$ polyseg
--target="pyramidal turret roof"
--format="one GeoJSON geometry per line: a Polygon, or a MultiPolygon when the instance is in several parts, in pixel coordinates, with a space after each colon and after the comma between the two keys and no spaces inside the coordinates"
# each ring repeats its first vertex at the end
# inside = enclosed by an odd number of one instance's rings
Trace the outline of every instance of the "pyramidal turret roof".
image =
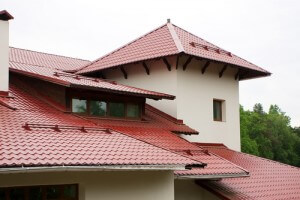
{"type": "Polygon", "coordinates": [[[208,42],[169,22],[135,40],[112,52],[88,64],[79,70],[77,73],[84,74],[104,70],[110,68],[152,59],[181,54],[185,54],[197,57],[231,65],[237,67],[242,70],[252,72],[251,77],[267,76],[271,73],[219,47],[208,42]]]}

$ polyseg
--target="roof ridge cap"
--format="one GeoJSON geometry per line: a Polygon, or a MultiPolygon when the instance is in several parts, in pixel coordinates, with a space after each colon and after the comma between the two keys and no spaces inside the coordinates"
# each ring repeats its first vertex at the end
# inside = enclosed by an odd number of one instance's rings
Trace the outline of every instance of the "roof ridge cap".
{"type": "Polygon", "coordinates": [[[184,52],[184,48],[181,41],[178,36],[177,32],[176,32],[172,23],[167,23],[167,26],[172,37],[175,44],[177,48],[180,53],[183,52],[184,52]]]}

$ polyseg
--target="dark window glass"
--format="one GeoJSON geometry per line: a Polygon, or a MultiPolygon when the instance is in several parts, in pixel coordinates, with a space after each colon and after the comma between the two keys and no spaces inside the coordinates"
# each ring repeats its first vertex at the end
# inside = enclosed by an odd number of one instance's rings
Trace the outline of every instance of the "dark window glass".
{"type": "Polygon", "coordinates": [[[124,103],[109,103],[109,115],[113,117],[125,117],[125,107],[124,103]]]}
{"type": "Polygon", "coordinates": [[[90,114],[96,116],[105,116],[106,114],[107,109],[107,105],[106,102],[100,101],[90,101],[90,114]]]}
{"type": "Polygon", "coordinates": [[[69,186],[65,186],[64,189],[64,197],[68,198],[72,198],[72,199],[76,197],[77,189],[75,185],[67,185],[69,186]]]}
{"type": "Polygon", "coordinates": [[[12,200],[25,200],[25,193],[24,188],[12,188],[10,191],[10,197],[8,197],[12,200]]]}
{"type": "Polygon", "coordinates": [[[47,186],[46,194],[47,200],[54,200],[59,199],[60,195],[60,191],[58,186],[49,186],[48,188],[47,186]]]}
{"type": "Polygon", "coordinates": [[[87,109],[87,100],[73,99],[72,100],[72,112],[77,113],[86,113],[87,109]]]}
{"type": "Polygon", "coordinates": [[[0,200],[5,200],[5,189],[4,188],[0,188],[0,200]]]}
{"type": "Polygon", "coordinates": [[[42,188],[40,187],[31,187],[33,188],[29,188],[29,200],[42,200],[42,188]]]}
{"type": "Polygon", "coordinates": [[[136,118],[138,118],[140,116],[140,112],[139,105],[137,104],[127,104],[127,117],[136,118]]]}
{"type": "Polygon", "coordinates": [[[222,101],[218,100],[214,100],[213,103],[213,116],[215,121],[222,121],[222,101]]]}

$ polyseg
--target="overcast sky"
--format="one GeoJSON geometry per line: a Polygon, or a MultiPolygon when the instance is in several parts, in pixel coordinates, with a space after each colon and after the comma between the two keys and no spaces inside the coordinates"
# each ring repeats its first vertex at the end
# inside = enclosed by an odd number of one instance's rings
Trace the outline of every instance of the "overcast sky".
{"type": "Polygon", "coordinates": [[[291,117],[293,126],[300,126],[300,1],[294,0],[198,0],[135,0],[112,0],[106,1],[91,0],[0,0],[0,10],[6,9],[16,18],[11,22],[10,31],[10,45],[16,47],[69,56],[93,60],[150,31],[165,23],[169,17],[172,23],[189,31],[251,62],[268,70],[273,73],[271,77],[244,81],[240,81],[240,102],[246,109],[251,109],[255,103],[261,102],[267,111],[270,104],[276,104],[291,117]]]}

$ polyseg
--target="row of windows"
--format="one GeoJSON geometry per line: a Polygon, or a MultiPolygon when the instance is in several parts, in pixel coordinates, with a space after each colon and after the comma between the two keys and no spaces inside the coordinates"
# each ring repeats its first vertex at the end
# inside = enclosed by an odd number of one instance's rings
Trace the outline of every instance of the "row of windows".
{"type": "Polygon", "coordinates": [[[4,188],[0,188],[0,200],[77,200],[78,198],[78,186],[73,184],[71,185],[65,185],[43,186],[36,186],[22,187],[4,188]]]}
{"type": "Polygon", "coordinates": [[[104,117],[113,117],[122,118],[126,117],[131,118],[139,118],[141,113],[139,105],[134,103],[114,102],[99,101],[95,100],[90,100],[72,99],[72,112],[81,114],[85,114],[93,116],[104,117]]]}

